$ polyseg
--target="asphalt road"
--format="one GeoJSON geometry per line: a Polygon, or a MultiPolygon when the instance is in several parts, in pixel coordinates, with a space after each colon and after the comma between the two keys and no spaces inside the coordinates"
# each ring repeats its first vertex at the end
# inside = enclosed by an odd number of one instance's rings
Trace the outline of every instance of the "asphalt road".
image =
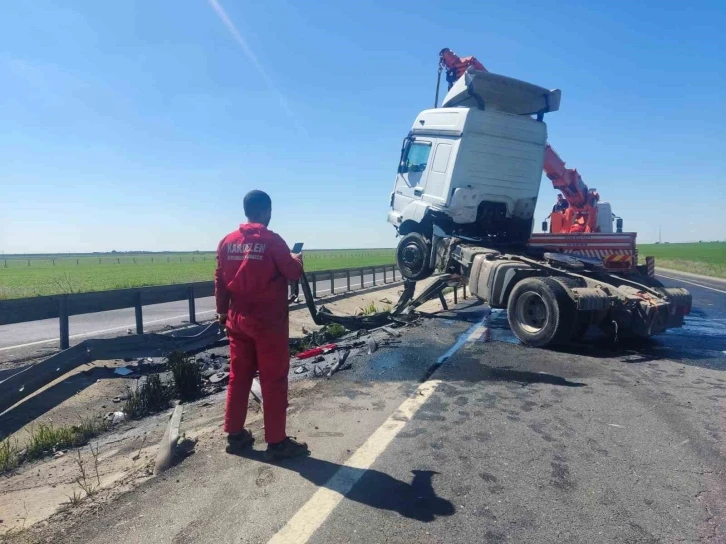
{"type": "MultiPolygon", "coordinates": [[[[495,341],[482,343],[484,306],[469,301],[455,312],[441,314],[404,333],[398,344],[354,357],[352,369],[310,388],[291,388],[289,431],[308,440],[313,456],[274,465],[264,462],[261,445],[241,457],[226,454],[219,429],[200,435],[195,454],[159,479],[146,482],[108,507],[77,518],[61,532],[52,523],[42,535],[50,541],[113,543],[157,542],[336,543],[550,542],[583,543],[726,542],[726,292],[691,286],[695,307],[684,328],[644,342],[616,346],[592,335],[587,344],[561,351],[529,349],[514,341],[501,312],[490,323],[495,341]]],[[[260,423],[250,426],[260,438],[260,423]]],[[[209,408],[221,414],[222,404],[209,408]]]]}
{"type": "MultiPolygon", "coordinates": [[[[38,321],[0,326],[0,362],[19,360],[48,355],[57,351],[59,343],[59,324],[57,318],[38,321]]],[[[71,316],[69,322],[71,346],[89,338],[109,337],[126,334],[128,330],[136,331],[134,308],[71,316]]],[[[187,323],[189,318],[187,300],[177,302],[145,306],[143,310],[143,316],[145,333],[187,323]]],[[[215,313],[214,297],[196,299],[196,316],[199,321],[213,318],[215,313]]],[[[317,295],[325,295],[331,292],[329,279],[317,279],[317,295]]],[[[335,292],[341,292],[347,288],[346,278],[335,280],[335,292]]],[[[355,277],[351,279],[351,289],[361,289],[360,277],[355,277]]],[[[373,278],[370,273],[363,277],[365,287],[373,286],[373,278]]],[[[376,273],[376,285],[383,284],[383,278],[381,273],[376,273]]],[[[392,279],[389,271],[388,280],[392,279]]]]}

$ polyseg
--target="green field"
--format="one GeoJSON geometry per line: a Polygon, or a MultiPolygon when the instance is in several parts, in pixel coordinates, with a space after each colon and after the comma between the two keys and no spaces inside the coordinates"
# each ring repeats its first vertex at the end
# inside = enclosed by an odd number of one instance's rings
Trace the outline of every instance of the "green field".
{"type": "MultiPolygon", "coordinates": [[[[215,263],[215,253],[170,253],[138,254],[120,254],[75,255],[11,256],[0,258],[0,299],[19,298],[46,295],[95,291],[212,280],[215,263]]],[[[394,249],[352,249],[348,250],[304,250],[305,270],[312,271],[390,264],[394,263],[394,249]]]]}
{"type": "Polygon", "coordinates": [[[653,256],[656,260],[656,266],[716,277],[726,278],[726,242],[703,242],[699,243],[683,243],[638,245],[639,260],[643,263],[646,256],[653,256]]]}

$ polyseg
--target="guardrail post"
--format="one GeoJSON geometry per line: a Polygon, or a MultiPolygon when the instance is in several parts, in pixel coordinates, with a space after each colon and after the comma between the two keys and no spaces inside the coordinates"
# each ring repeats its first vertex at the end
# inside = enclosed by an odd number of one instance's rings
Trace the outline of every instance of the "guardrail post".
{"type": "Polygon", "coordinates": [[[348,268],[346,271],[346,275],[347,291],[349,291],[351,290],[350,279],[350,271],[348,268]]]}
{"type": "Polygon", "coordinates": [[[330,273],[330,291],[331,295],[335,294],[335,288],[334,284],[335,278],[335,274],[332,270],[330,273]]]}
{"type": "Polygon", "coordinates": [[[454,303],[455,305],[458,304],[458,285],[456,285],[455,284],[453,293],[454,303]]]}
{"type": "Polygon", "coordinates": [[[143,334],[143,320],[141,298],[141,293],[137,292],[135,295],[135,310],[136,326],[136,330],[137,334],[143,334]]]}
{"type": "Polygon", "coordinates": [[[383,269],[383,281],[385,285],[387,282],[387,268],[384,264],[383,269]]]}
{"type": "Polygon", "coordinates": [[[364,269],[361,269],[359,270],[360,274],[360,285],[361,289],[364,289],[364,269]]]}
{"type": "Polygon", "coordinates": [[[375,268],[376,267],[372,268],[373,282],[373,286],[376,286],[376,281],[375,268]]]}
{"type": "Polygon", "coordinates": [[[316,287],[317,289],[317,284],[315,272],[311,274],[312,282],[312,290],[313,298],[317,298],[316,287]]]}
{"type": "Polygon", "coordinates": [[[196,322],[196,316],[195,303],[194,288],[189,286],[188,292],[188,296],[189,318],[189,322],[195,324],[196,322]]]}
{"type": "Polygon", "coordinates": [[[396,279],[396,265],[394,265],[392,266],[393,274],[393,280],[395,283],[396,279]]]}
{"type": "Polygon", "coordinates": [[[60,349],[64,350],[69,348],[69,319],[68,312],[67,297],[64,295],[59,298],[59,315],[60,349]]]}
{"type": "Polygon", "coordinates": [[[466,288],[466,280],[463,280],[462,283],[463,297],[464,301],[467,297],[466,288]]]}

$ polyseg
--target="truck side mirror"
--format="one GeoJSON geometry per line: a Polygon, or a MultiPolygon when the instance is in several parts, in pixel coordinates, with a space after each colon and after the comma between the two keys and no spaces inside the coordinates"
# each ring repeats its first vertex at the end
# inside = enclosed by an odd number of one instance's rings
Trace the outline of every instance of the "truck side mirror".
{"type": "Polygon", "coordinates": [[[546,220],[545,219],[542,223],[542,232],[545,232],[545,234],[548,230],[548,225],[546,220]]]}
{"type": "Polygon", "coordinates": [[[616,221],[616,232],[618,233],[622,233],[623,231],[623,219],[621,218],[617,218],[616,221]]]}

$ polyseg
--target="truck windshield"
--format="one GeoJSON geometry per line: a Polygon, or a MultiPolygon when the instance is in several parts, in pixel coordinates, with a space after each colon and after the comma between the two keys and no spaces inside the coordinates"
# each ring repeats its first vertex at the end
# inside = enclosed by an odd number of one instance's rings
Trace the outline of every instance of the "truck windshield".
{"type": "Polygon", "coordinates": [[[424,143],[414,142],[410,147],[406,159],[406,170],[409,172],[423,172],[426,168],[431,149],[431,143],[424,143]]]}

